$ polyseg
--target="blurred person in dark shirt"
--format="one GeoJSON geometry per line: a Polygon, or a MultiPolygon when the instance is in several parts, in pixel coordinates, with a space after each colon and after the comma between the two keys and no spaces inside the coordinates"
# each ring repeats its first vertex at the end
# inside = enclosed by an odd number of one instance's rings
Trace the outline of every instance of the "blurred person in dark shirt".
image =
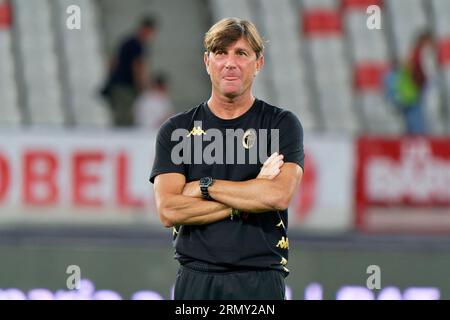
{"type": "Polygon", "coordinates": [[[108,99],[113,116],[113,122],[115,126],[122,127],[129,127],[135,125],[134,113],[133,109],[134,103],[139,93],[147,88],[149,84],[149,67],[146,61],[146,57],[148,53],[147,44],[154,39],[156,31],[156,21],[151,17],[146,17],[141,22],[136,32],[132,35],[125,38],[121,43],[111,63],[111,68],[107,83],[102,91],[103,95],[108,99]]]}

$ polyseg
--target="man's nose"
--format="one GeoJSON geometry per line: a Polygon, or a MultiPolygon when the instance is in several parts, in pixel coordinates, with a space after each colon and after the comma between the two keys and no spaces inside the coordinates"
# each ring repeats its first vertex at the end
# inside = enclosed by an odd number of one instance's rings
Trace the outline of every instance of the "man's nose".
{"type": "Polygon", "coordinates": [[[236,63],[235,58],[233,55],[228,55],[227,59],[225,63],[225,68],[229,69],[234,68],[236,67],[236,63]]]}

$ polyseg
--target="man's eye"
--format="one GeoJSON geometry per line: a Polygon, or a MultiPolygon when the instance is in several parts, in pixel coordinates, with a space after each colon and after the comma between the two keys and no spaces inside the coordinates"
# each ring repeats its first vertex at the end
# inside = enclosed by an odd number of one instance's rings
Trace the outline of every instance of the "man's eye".
{"type": "Polygon", "coordinates": [[[226,53],[223,51],[218,51],[217,50],[216,55],[222,55],[226,53]]]}
{"type": "Polygon", "coordinates": [[[238,55],[242,55],[247,56],[247,53],[244,51],[240,51],[239,50],[238,55]]]}

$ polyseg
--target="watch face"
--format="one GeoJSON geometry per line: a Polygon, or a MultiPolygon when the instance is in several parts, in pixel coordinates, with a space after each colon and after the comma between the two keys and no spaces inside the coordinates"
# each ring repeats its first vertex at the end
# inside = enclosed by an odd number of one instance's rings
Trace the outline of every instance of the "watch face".
{"type": "Polygon", "coordinates": [[[203,186],[209,186],[211,184],[212,180],[212,178],[210,177],[204,177],[200,179],[200,184],[203,186]]]}

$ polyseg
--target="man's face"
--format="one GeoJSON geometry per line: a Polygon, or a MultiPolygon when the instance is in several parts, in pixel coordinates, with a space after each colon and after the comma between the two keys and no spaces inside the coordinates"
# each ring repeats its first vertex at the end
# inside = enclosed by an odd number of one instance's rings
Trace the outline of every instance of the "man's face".
{"type": "Polygon", "coordinates": [[[250,90],[256,72],[262,68],[264,61],[263,56],[257,58],[255,53],[244,37],[238,40],[227,48],[223,50],[219,50],[214,53],[205,53],[204,60],[206,67],[211,79],[213,91],[218,94],[230,98],[237,97],[250,90]]]}

